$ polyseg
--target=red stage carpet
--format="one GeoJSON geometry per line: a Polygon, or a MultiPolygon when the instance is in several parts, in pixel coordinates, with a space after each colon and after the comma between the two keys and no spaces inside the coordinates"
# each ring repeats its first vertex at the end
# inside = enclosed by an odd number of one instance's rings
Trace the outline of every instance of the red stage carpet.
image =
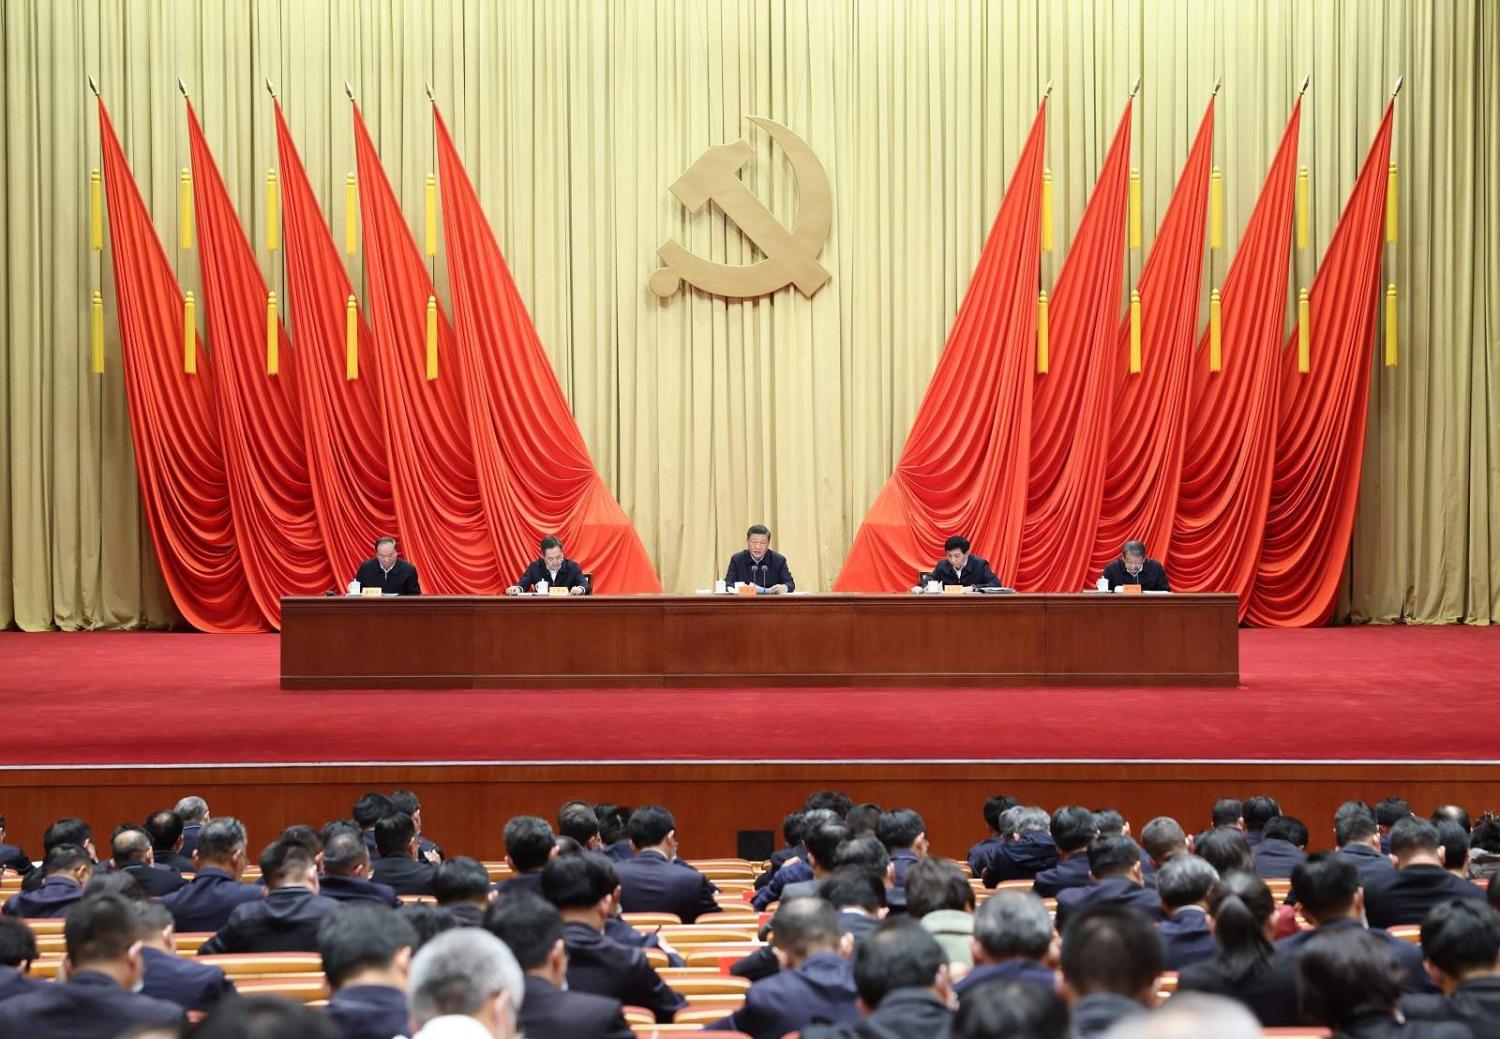
{"type": "MultiPolygon", "coordinates": [[[[219,636],[182,633],[0,634],[5,673],[3,765],[395,762],[929,760],[1095,760],[1500,761],[1500,629],[1453,626],[1241,631],[1243,685],[1236,689],[900,689],[894,690],[283,692],[278,687],[278,643],[275,635],[219,636]]],[[[1120,647],[1122,654],[1143,654],[1148,647],[1120,647]]]]}

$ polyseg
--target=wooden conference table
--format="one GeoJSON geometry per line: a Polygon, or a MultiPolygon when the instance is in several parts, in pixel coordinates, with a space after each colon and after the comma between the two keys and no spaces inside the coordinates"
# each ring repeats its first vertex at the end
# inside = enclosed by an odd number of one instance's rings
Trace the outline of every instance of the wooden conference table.
{"type": "Polygon", "coordinates": [[[810,595],[741,597],[732,595],[544,597],[290,597],[282,599],[281,686],[286,689],[397,688],[872,686],[963,685],[1236,685],[1239,677],[1236,597],[1229,594],[1183,594],[1132,596],[1087,593],[1054,595],[810,595]]]}

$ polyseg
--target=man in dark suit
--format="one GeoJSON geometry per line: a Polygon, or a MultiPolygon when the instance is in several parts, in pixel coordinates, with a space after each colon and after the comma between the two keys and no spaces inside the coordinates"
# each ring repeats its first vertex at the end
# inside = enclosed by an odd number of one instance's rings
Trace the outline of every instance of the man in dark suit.
{"type": "Polygon", "coordinates": [[[1256,795],[1244,801],[1242,807],[1242,816],[1245,839],[1252,849],[1258,845],[1264,836],[1264,828],[1272,819],[1282,814],[1278,802],[1273,798],[1263,795],[1256,795]]]}
{"type": "MultiPolygon", "coordinates": [[[[970,541],[961,535],[949,536],[945,543],[945,558],[935,565],[930,577],[944,586],[961,586],[965,588],[1001,587],[1001,582],[991,569],[987,561],[979,556],[970,554],[970,541]]],[[[919,584],[912,591],[926,591],[919,584]]]]}
{"type": "Polygon", "coordinates": [[[485,915],[484,927],[508,946],[525,973],[525,993],[519,1017],[520,1030],[531,1039],[630,1039],[632,1033],[618,999],[567,989],[568,957],[563,919],[557,909],[539,896],[529,893],[513,893],[498,899],[485,915]]]}
{"type": "MultiPolygon", "coordinates": [[[[751,900],[751,905],[758,910],[764,910],[771,902],[790,897],[786,892],[790,888],[814,882],[816,877],[810,845],[811,835],[817,831],[836,827],[842,834],[840,841],[848,838],[849,832],[835,812],[824,808],[801,812],[799,819],[799,852],[795,860],[784,860],[769,881],[757,890],[751,900]]],[[[832,868],[832,858],[838,847],[828,848],[825,834],[824,849],[828,855],[827,868],[832,868]]]]}
{"type": "Polygon", "coordinates": [[[570,595],[590,595],[589,583],[578,563],[565,557],[561,540],[554,536],[546,536],[540,542],[541,558],[531,562],[519,579],[505,590],[507,595],[516,595],[534,591],[539,582],[547,582],[548,588],[566,588],[570,595]]]}
{"type": "Polygon", "coordinates": [[[1163,970],[1179,971],[1185,966],[1214,957],[1218,951],[1215,939],[1208,922],[1207,901],[1218,876],[1213,867],[1201,858],[1188,854],[1172,855],[1157,873],[1156,886],[1166,918],[1157,926],[1163,949],[1163,970]]]}
{"type": "Polygon", "coordinates": [[[1033,890],[1040,897],[1054,897],[1065,889],[1087,886],[1091,877],[1087,851],[1097,834],[1094,814],[1085,807],[1075,806],[1062,806],[1053,813],[1050,823],[1050,832],[1059,856],[1058,865],[1035,874],[1033,890]]]}
{"type": "Polygon", "coordinates": [[[331,995],[325,1014],[339,1030],[342,1039],[383,1039],[410,1034],[410,1013],[407,991],[412,952],[418,941],[416,932],[397,910],[368,902],[342,903],[324,918],[317,931],[317,947],[331,995]]]}
{"type": "Polygon", "coordinates": [[[1370,808],[1363,801],[1349,801],[1340,806],[1335,815],[1335,835],[1339,853],[1352,862],[1358,871],[1362,887],[1369,887],[1395,871],[1389,857],[1381,850],[1378,825],[1370,808]]]}
{"type": "Polygon", "coordinates": [[[181,957],[177,954],[173,918],[170,912],[158,902],[146,901],[136,906],[144,969],[144,982],[140,991],[145,995],[176,1004],[186,1010],[207,1011],[221,999],[234,994],[236,989],[222,968],[181,957]]]}
{"type": "Polygon", "coordinates": [[[455,856],[438,867],[433,879],[433,890],[438,906],[449,911],[461,926],[482,926],[485,912],[497,896],[484,865],[468,856],[455,856]]]}
{"type": "Polygon", "coordinates": [[[317,929],[323,918],[339,904],[318,894],[319,884],[314,856],[304,845],[284,836],[268,846],[258,861],[268,893],[263,900],[243,903],[234,909],[225,925],[199,948],[199,954],[269,952],[312,952],[317,950],[317,929]]]}
{"type": "Polygon", "coordinates": [[[764,525],[756,524],[747,529],[745,549],[731,556],[726,570],[725,581],[730,589],[741,583],[752,585],[768,594],[784,594],[794,591],[795,584],[784,556],[770,549],[771,531],[764,525]]]}
{"type": "Polygon", "coordinates": [[[613,916],[619,903],[621,887],[614,864],[602,855],[590,852],[553,858],[542,871],[542,894],[558,910],[564,923],[564,938],[567,954],[566,982],[569,990],[607,997],[624,1005],[641,1006],[653,1012],[660,1023],[668,1023],[687,1002],[661,979],[641,948],[619,944],[604,934],[605,921],[613,916]]]}
{"type": "Polygon", "coordinates": [[[361,831],[367,848],[373,856],[378,855],[373,828],[380,819],[400,811],[389,796],[377,791],[369,791],[361,796],[352,807],[352,818],[361,831]]]}
{"type": "Polygon", "coordinates": [[[1454,900],[1435,907],[1423,922],[1421,930],[1422,948],[1431,976],[1442,991],[1443,995],[1408,995],[1401,1001],[1401,1010],[1409,1021],[1453,1021],[1468,1025],[1476,1037],[1500,1036],[1500,915],[1470,900],[1454,900]]]}
{"type": "Polygon", "coordinates": [[[1374,812],[1380,832],[1381,850],[1387,854],[1391,854],[1390,839],[1390,831],[1396,823],[1412,815],[1409,804],[1405,799],[1393,795],[1383,799],[1374,806],[1374,812]]]}
{"type": "Polygon", "coordinates": [[[333,833],[325,842],[323,852],[323,875],[320,881],[319,894],[339,902],[363,901],[398,909],[401,903],[393,887],[370,880],[371,860],[361,834],[351,824],[333,833]]]}
{"type": "Polygon", "coordinates": [[[8,870],[24,877],[33,872],[36,867],[28,855],[18,846],[5,843],[6,833],[5,817],[0,814],[0,875],[8,870]]]}
{"type": "Polygon", "coordinates": [[[893,883],[887,897],[893,912],[905,912],[905,879],[910,867],[927,856],[929,847],[926,832],[925,820],[913,809],[897,809],[881,814],[877,822],[876,835],[887,851],[894,871],[893,883]]]}
{"type": "Polygon", "coordinates": [[[1057,927],[1065,930],[1067,920],[1085,907],[1099,905],[1129,906],[1135,908],[1151,921],[1161,921],[1164,915],[1158,893],[1144,886],[1142,875],[1141,850],[1131,838],[1123,836],[1098,837],[1088,845],[1086,854],[1089,870],[1089,883],[1081,887],[1067,887],[1057,893],[1057,927]]]}
{"type": "Polygon", "coordinates": [[[1017,980],[1033,983],[1054,992],[1056,988],[1055,974],[1047,962],[1052,952],[1053,924],[1048,912],[1040,898],[1028,892],[1004,891],[993,895],[980,905],[975,913],[973,946],[974,968],[953,987],[961,1003],[976,988],[989,982],[1017,980]]]}
{"type": "Polygon", "coordinates": [[[29,976],[31,965],[39,956],[34,934],[29,926],[17,918],[0,916],[0,1003],[15,997],[27,994],[47,986],[47,982],[29,976]]]}
{"type": "Polygon", "coordinates": [[[111,1039],[138,1026],[158,1026],[175,1032],[186,1024],[186,1015],[180,1006],[137,993],[144,971],[136,914],[130,902],[117,895],[105,894],[80,902],[68,913],[64,933],[70,972],[68,980],[51,983],[33,992],[0,1002],[0,1035],[38,1039],[111,1039]]]}
{"type": "Polygon", "coordinates": [[[856,1023],[862,1018],[857,1007],[858,994],[849,961],[838,952],[842,935],[837,914],[831,904],[819,898],[802,898],[782,903],[771,924],[774,949],[783,969],[751,985],[743,1006],[707,1029],[746,1033],[756,1039],[776,1039],[814,1024],[856,1023]]]}
{"type": "Polygon", "coordinates": [[[243,826],[235,817],[226,816],[211,820],[203,826],[195,853],[196,870],[194,879],[181,889],[163,898],[163,905],[172,912],[178,932],[217,931],[225,925],[236,907],[247,902],[258,902],[264,898],[264,890],[261,886],[241,883],[247,862],[247,837],[243,826]]]}
{"type": "Polygon", "coordinates": [[[116,831],[110,844],[115,871],[133,875],[146,897],[157,898],[173,893],[184,886],[185,881],[175,870],[156,864],[150,837],[142,826],[127,824],[116,831]]]}
{"type": "Polygon", "coordinates": [[[93,874],[93,863],[87,851],[75,844],[60,844],[49,850],[41,868],[42,883],[32,891],[23,890],[4,902],[3,912],[7,915],[25,918],[63,918],[72,905],[81,899],[84,886],[93,874]]]}
{"type": "Polygon", "coordinates": [[[523,891],[540,896],[540,872],[556,852],[557,844],[555,835],[548,821],[534,816],[517,816],[507,821],[503,833],[507,861],[516,875],[497,884],[496,891],[501,895],[523,891]]]}
{"type": "Polygon", "coordinates": [[[183,823],[182,835],[183,839],[180,854],[191,861],[196,850],[198,838],[202,828],[210,819],[209,809],[205,799],[196,795],[189,795],[180,799],[173,811],[183,823]]]}
{"type": "Polygon", "coordinates": [[[982,875],[983,884],[989,889],[1009,880],[1034,880],[1037,874],[1056,866],[1059,861],[1058,850],[1050,832],[1050,815],[1038,806],[1017,806],[1002,814],[1000,821],[1002,842],[994,851],[982,875]]]}
{"type": "Polygon", "coordinates": [[[678,842],[673,815],[660,805],[646,805],[637,809],[631,818],[627,830],[630,841],[637,850],[635,857],[619,864],[616,868],[621,888],[621,905],[624,912],[659,912],[676,913],[687,925],[695,922],[700,916],[722,911],[715,898],[717,888],[698,871],[678,860],[678,842]]]}
{"type": "Polygon", "coordinates": [[[948,1039],[952,1028],[951,993],[946,955],[936,939],[917,922],[904,918],[884,924],[857,947],[853,961],[853,976],[865,1020],[832,1024],[812,1024],[802,1030],[803,1039],[948,1039]]]}
{"type": "Polygon", "coordinates": [[[383,536],[376,540],[374,547],[375,557],[360,564],[355,577],[360,590],[379,588],[382,595],[397,595],[416,596],[421,595],[418,574],[414,565],[398,557],[395,537],[383,536]]]}
{"type": "Polygon", "coordinates": [[[1251,849],[1257,874],[1264,879],[1281,879],[1290,877],[1295,866],[1306,860],[1306,851],[1309,835],[1306,825],[1294,817],[1279,815],[1267,822],[1262,831],[1262,840],[1251,849]]]}
{"type": "Polygon", "coordinates": [[[1155,990],[1162,968],[1160,940],[1147,918],[1131,907],[1098,905],[1081,910],[1063,932],[1060,957],[1065,993],[1072,1005],[1072,1022],[1076,1039],[1093,1039],[1108,1031],[1118,1021],[1143,1015],[1155,1004],[1155,990]]]}
{"type": "Polygon", "coordinates": [[[416,794],[409,790],[394,790],[390,796],[390,801],[395,811],[403,812],[411,816],[418,835],[418,858],[437,866],[443,861],[445,856],[442,848],[434,842],[424,833],[423,820],[420,801],[416,794]]]}
{"type": "Polygon", "coordinates": [[[376,845],[380,857],[374,862],[372,878],[375,882],[393,887],[397,894],[431,895],[436,866],[417,859],[418,843],[415,828],[410,816],[398,812],[383,818],[376,823],[375,830],[376,845]]]}
{"type": "Polygon", "coordinates": [[[183,823],[173,810],[164,810],[150,814],[143,827],[151,838],[155,865],[179,872],[190,871],[194,868],[192,858],[182,856],[183,836],[183,823]]]}
{"type": "Polygon", "coordinates": [[[987,799],[983,807],[982,813],[989,834],[970,848],[967,857],[972,876],[981,878],[992,857],[1004,841],[999,826],[999,820],[1002,813],[1017,806],[1019,802],[1009,795],[998,795],[987,799]]]}
{"type": "Polygon", "coordinates": [[[1484,892],[1476,885],[1446,871],[1437,828],[1425,819],[1409,816],[1391,826],[1390,845],[1398,867],[1391,875],[1374,878],[1365,889],[1365,906],[1371,927],[1385,928],[1403,924],[1419,924],[1432,907],[1454,898],[1484,899],[1484,892]]]}
{"type": "MultiPolygon", "coordinates": [[[[75,817],[64,817],[53,822],[44,833],[42,841],[42,853],[43,861],[52,849],[63,844],[72,844],[81,847],[87,854],[90,863],[98,863],[98,854],[92,838],[92,828],[84,821],[75,817]]],[[[22,878],[22,892],[31,892],[40,887],[46,877],[43,869],[34,869],[22,878]]]]}
{"type": "Polygon", "coordinates": [[[820,896],[831,904],[836,911],[841,934],[850,937],[855,947],[879,926],[887,904],[885,871],[880,871],[861,865],[839,865],[820,884],[820,896]]]}
{"type": "Polygon", "coordinates": [[[1130,540],[1123,544],[1120,557],[1112,561],[1103,568],[1102,576],[1108,583],[1111,591],[1125,585],[1138,585],[1144,591],[1169,592],[1170,587],[1164,568],[1159,561],[1147,557],[1145,544],[1138,540],[1130,540]]]}

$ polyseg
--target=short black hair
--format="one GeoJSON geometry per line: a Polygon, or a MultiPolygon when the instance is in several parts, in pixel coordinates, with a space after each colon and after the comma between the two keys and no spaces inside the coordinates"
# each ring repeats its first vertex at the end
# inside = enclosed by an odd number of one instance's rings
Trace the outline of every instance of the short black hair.
{"type": "Polygon", "coordinates": [[[330,989],[338,990],[351,975],[364,969],[389,967],[402,948],[415,948],[418,935],[401,914],[391,907],[362,900],[340,903],[322,919],[317,928],[317,945],[330,989]]]}
{"type": "Polygon", "coordinates": [[[836,949],[840,942],[841,930],[836,909],[831,904],[821,898],[796,898],[780,904],[770,924],[770,930],[774,946],[801,960],[821,951],[836,949]]]}
{"type": "Polygon", "coordinates": [[[1231,827],[1217,827],[1200,836],[1195,843],[1194,853],[1205,859],[1222,875],[1237,871],[1254,872],[1254,858],[1249,844],[1242,831],[1231,827]]]}
{"type": "Polygon", "coordinates": [[[633,813],[629,807],[607,804],[595,804],[594,810],[599,823],[599,832],[601,843],[609,846],[627,838],[627,826],[633,813]]]}
{"type": "Polygon", "coordinates": [[[572,839],[584,846],[600,835],[599,821],[592,806],[588,802],[574,801],[563,805],[557,813],[558,834],[572,839]]]}
{"type": "Polygon", "coordinates": [[[85,821],[75,817],[64,817],[53,822],[44,833],[42,842],[44,854],[57,845],[70,844],[81,846],[92,840],[92,829],[85,821]]]}
{"type": "Polygon", "coordinates": [[[1374,808],[1374,812],[1378,825],[1387,829],[1402,819],[1411,815],[1409,803],[1404,799],[1394,796],[1390,796],[1379,801],[1374,808]]]}
{"type": "Polygon", "coordinates": [[[1282,813],[1278,802],[1273,798],[1263,795],[1256,795],[1244,801],[1242,807],[1242,816],[1247,832],[1260,833],[1267,822],[1282,813]]]}
{"type": "Polygon", "coordinates": [[[336,831],[326,840],[323,850],[323,866],[325,874],[332,876],[353,876],[358,867],[369,862],[369,851],[362,834],[358,830],[342,829],[336,831]]]}
{"type": "Polygon", "coordinates": [[[826,810],[834,812],[840,819],[846,819],[854,804],[851,798],[841,791],[830,789],[823,789],[808,795],[804,802],[803,811],[808,812],[819,810],[826,810]]]}
{"type": "Polygon", "coordinates": [[[865,802],[852,807],[845,818],[845,823],[850,831],[852,836],[873,835],[878,827],[879,818],[882,813],[879,805],[869,802],[865,802]]]}
{"type": "Polygon", "coordinates": [[[299,844],[315,857],[323,850],[323,841],[321,833],[306,824],[293,824],[285,827],[278,839],[299,844]]]}
{"type": "Polygon", "coordinates": [[[1298,959],[1298,986],[1300,1007],[1305,1020],[1342,1033],[1346,1025],[1362,1015],[1377,1013],[1387,1015],[1397,1006],[1404,973],[1390,948],[1362,926],[1332,929],[1319,929],[1308,939],[1298,959]]]}
{"type": "Polygon", "coordinates": [[[535,816],[518,816],[509,820],[504,827],[503,838],[507,855],[511,859],[515,869],[522,873],[532,872],[543,867],[552,856],[556,841],[552,828],[545,820],[535,816]]]}
{"type": "Polygon", "coordinates": [[[529,892],[518,892],[504,895],[489,907],[484,916],[483,927],[502,941],[514,955],[523,970],[529,971],[543,966],[564,933],[564,923],[557,907],[529,892]]]}
{"type": "Polygon", "coordinates": [[[106,894],[120,896],[135,905],[148,899],[134,874],[119,870],[93,875],[84,886],[82,896],[86,899],[106,894]]]}
{"type": "Polygon", "coordinates": [[[639,849],[651,847],[661,844],[676,827],[675,820],[670,812],[662,806],[651,804],[640,807],[632,814],[626,828],[627,835],[634,846],[639,849]]]}
{"type": "Polygon", "coordinates": [[[420,798],[412,791],[404,789],[393,791],[389,796],[395,810],[414,816],[421,808],[420,798]]]}
{"type": "Polygon", "coordinates": [[[395,813],[396,807],[389,796],[383,793],[371,791],[360,797],[353,806],[351,814],[361,829],[372,829],[381,818],[395,813]]]}
{"type": "Polygon", "coordinates": [[[758,535],[764,536],[769,539],[771,535],[770,529],[763,524],[756,523],[750,526],[746,532],[746,538],[758,535]]]}
{"type": "Polygon", "coordinates": [[[1310,838],[1307,826],[1298,818],[1286,815],[1279,815],[1268,821],[1262,832],[1263,838],[1284,840],[1299,848],[1305,848],[1310,838]]]}
{"type": "Polygon", "coordinates": [[[1014,807],[1020,803],[1015,797],[1007,794],[1000,794],[990,797],[985,801],[982,812],[985,823],[992,832],[999,833],[998,821],[1001,814],[1010,808],[1014,807]]]}
{"type": "Polygon", "coordinates": [[[263,882],[268,888],[272,888],[286,880],[291,874],[304,872],[315,865],[317,855],[303,843],[294,839],[282,837],[268,845],[263,851],[259,859],[263,882]]]}
{"type": "Polygon", "coordinates": [[[1433,906],[1421,923],[1421,944],[1425,958],[1451,977],[1458,978],[1473,971],[1493,969],[1500,958],[1500,916],[1474,899],[1458,898],[1433,906]]]}
{"type": "Polygon", "coordinates": [[[36,960],[39,955],[34,934],[30,927],[19,918],[8,916],[0,916],[0,966],[16,968],[22,964],[36,960]]]}
{"type": "Polygon", "coordinates": [[[804,837],[807,854],[825,870],[831,869],[836,861],[839,847],[849,839],[849,830],[841,824],[826,824],[815,828],[804,837]]]}
{"type": "Polygon", "coordinates": [[[1435,824],[1444,856],[1443,861],[1445,869],[1452,870],[1464,869],[1468,862],[1470,847],[1469,833],[1459,824],[1451,819],[1444,817],[1435,824]]]}
{"type": "Polygon", "coordinates": [[[416,829],[411,816],[401,812],[397,812],[384,816],[375,823],[374,832],[376,847],[381,856],[394,856],[399,857],[406,854],[411,842],[416,836],[416,829]]]}
{"type": "Polygon", "coordinates": [[[1390,853],[1402,857],[1417,852],[1426,852],[1435,854],[1441,842],[1437,828],[1426,820],[1408,815],[1390,826],[1389,837],[1390,853]]]}
{"type": "Polygon", "coordinates": [[[854,906],[872,914],[887,905],[884,877],[867,868],[855,865],[839,866],[821,882],[818,888],[819,896],[828,902],[836,909],[848,906],[854,906]]]}
{"type": "Polygon", "coordinates": [[[975,904],[974,892],[964,875],[954,863],[945,859],[923,858],[911,865],[906,874],[904,883],[909,916],[917,920],[929,913],[942,910],[973,911],[975,904]]]}
{"type": "Polygon", "coordinates": [[[1050,833],[1059,852],[1066,854],[1086,848],[1098,833],[1093,814],[1089,809],[1075,805],[1059,807],[1052,815],[1050,823],[1050,833]]]}
{"type": "Polygon", "coordinates": [[[201,1022],[192,1029],[192,1039],[339,1039],[338,1031],[328,1018],[304,1005],[279,996],[246,994],[232,999],[221,999],[201,1022]]]}
{"type": "Polygon", "coordinates": [[[427,942],[437,935],[460,926],[459,922],[448,909],[439,906],[416,904],[404,905],[400,911],[403,917],[413,929],[417,936],[417,943],[413,948],[414,955],[427,942]]]}
{"type": "Polygon", "coordinates": [[[1141,862],[1141,849],[1130,837],[1112,835],[1097,838],[1089,844],[1087,853],[1091,873],[1096,879],[1123,874],[1141,862]]]}
{"type": "Polygon", "coordinates": [[[1163,964],[1161,943],[1152,922],[1134,908],[1108,905],[1087,906],[1071,917],[1062,936],[1061,961],[1062,972],[1073,990],[1081,996],[1097,993],[1111,993],[1134,999],[1152,986],[1161,973],[1163,964]]]}
{"type": "Polygon", "coordinates": [[[441,864],[435,872],[432,884],[433,893],[439,905],[487,898],[490,890],[490,882],[488,872],[480,862],[468,856],[454,856],[441,864]]]}
{"type": "Polygon", "coordinates": [[[183,821],[173,810],[162,810],[153,813],[147,818],[144,828],[151,838],[153,848],[160,851],[173,851],[177,842],[182,836],[184,825],[183,821]]]}
{"type": "Polygon", "coordinates": [[[91,963],[120,960],[137,940],[137,920],[132,904],[118,895],[103,894],[75,902],[67,911],[64,923],[64,935],[67,954],[75,969],[81,969],[91,963]]]}
{"type": "Polygon", "coordinates": [[[547,863],[541,873],[541,887],[543,896],[559,909],[591,907],[615,891],[619,884],[618,875],[610,858],[594,852],[585,852],[578,855],[554,858],[547,863]]]}
{"type": "Polygon", "coordinates": [[[1123,835],[1126,821],[1123,815],[1116,809],[1105,807],[1094,810],[1094,819],[1096,830],[1099,836],[1106,836],[1123,835]]]}
{"type": "Polygon", "coordinates": [[[561,549],[563,546],[562,542],[557,536],[549,535],[542,538],[540,542],[540,551],[543,553],[553,548],[561,549]]]}
{"type": "Polygon", "coordinates": [[[834,860],[836,867],[856,866],[870,870],[883,878],[890,864],[890,857],[884,844],[874,835],[868,834],[858,837],[854,837],[840,845],[834,860]]]}
{"type": "Polygon", "coordinates": [[[325,850],[332,839],[340,833],[351,833],[364,842],[364,835],[357,823],[351,818],[341,818],[326,821],[318,833],[321,845],[325,850]]]}
{"type": "Polygon", "coordinates": [[[1212,827],[1232,827],[1242,819],[1243,813],[1243,803],[1239,798],[1225,797],[1215,801],[1211,810],[1211,821],[1212,827]]]}
{"type": "Polygon", "coordinates": [[[967,553],[970,548],[970,543],[968,539],[960,535],[952,535],[945,540],[944,547],[944,552],[959,551],[967,553]]]}
{"type": "Polygon", "coordinates": [[[1360,887],[1359,873],[1354,863],[1344,856],[1335,852],[1320,852],[1309,856],[1307,860],[1294,866],[1291,879],[1291,898],[1311,918],[1320,921],[1346,912],[1353,903],[1360,887]]]}
{"type": "Polygon", "coordinates": [[[43,877],[72,870],[83,864],[92,864],[93,861],[85,849],[75,844],[59,844],[49,849],[44,857],[41,869],[43,877]]]}
{"type": "Polygon", "coordinates": [[[877,824],[876,836],[888,851],[911,848],[917,839],[926,832],[926,823],[917,812],[911,809],[901,808],[882,813],[877,824]]]}
{"type": "Polygon", "coordinates": [[[1068,1039],[1072,1035],[1068,1005],[1050,988],[1027,981],[998,979],[978,984],[964,994],[953,1024],[952,1039],[991,1039],[998,1036],[1023,1037],[1027,1039],[1068,1039]]]}
{"type": "Polygon", "coordinates": [[[1345,802],[1336,810],[1334,818],[1336,843],[1341,847],[1353,842],[1370,838],[1378,833],[1378,825],[1373,812],[1367,804],[1358,800],[1345,802]]]}
{"type": "Polygon", "coordinates": [[[947,955],[933,936],[915,920],[899,918],[883,923],[857,945],[853,959],[853,974],[856,987],[866,1006],[875,1009],[889,992],[902,988],[925,988],[934,984],[940,971],[947,964],[947,955]]]}

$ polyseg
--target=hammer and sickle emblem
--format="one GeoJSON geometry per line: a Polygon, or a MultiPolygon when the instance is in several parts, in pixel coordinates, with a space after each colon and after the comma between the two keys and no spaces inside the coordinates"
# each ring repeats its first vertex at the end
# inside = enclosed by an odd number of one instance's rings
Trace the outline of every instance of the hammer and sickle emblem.
{"type": "Polygon", "coordinates": [[[830,231],[832,206],[831,189],[826,170],[806,142],[785,125],[761,117],[749,119],[771,135],[786,155],[798,184],[799,200],[797,220],[792,230],[787,230],[735,174],[754,157],[754,150],[746,140],[710,147],[669,189],[693,213],[712,200],[767,257],[749,265],[715,263],[691,252],[670,238],[656,251],[665,265],[651,276],[648,287],[660,298],[673,296],[684,280],[703,291],[727,297],[750,297],[774,292],[794,283],[808,297],[817,291],[831,275],[816,259],[830,231]]]}

